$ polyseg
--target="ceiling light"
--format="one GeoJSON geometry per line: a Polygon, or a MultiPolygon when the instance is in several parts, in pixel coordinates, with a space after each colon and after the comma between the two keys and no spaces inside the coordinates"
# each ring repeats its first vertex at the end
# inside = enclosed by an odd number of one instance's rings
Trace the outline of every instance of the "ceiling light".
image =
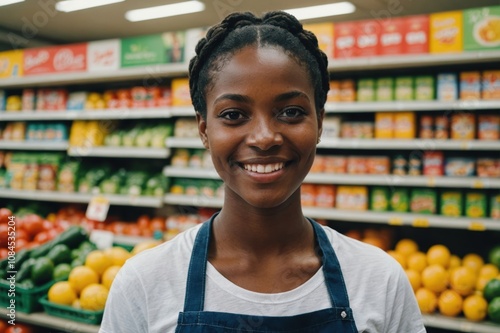
{"type": "Polygon", "coordinates": [[[305,20],[315,18],[326,17],[346,14],[353,13],[356,9],[354,5],[349,2],[345,1],[341,2],[329,4],[298,8],[290,9],[284,11],[295,16],[299,20],[305,20]]]}
{"type": "Polygon", "coordinates": [[[0,6],[4,6],[16,3],[22,2],[25,0],[0,0],[0,6]]]}
{"type": "Polygon", "coordinates": [[[124,1],[125,0],[66,0],[57,2],[55,7],[57,11],[65,12],[69,12],[81,10],[101,6],[116,3],[124,1]]]}
{"type": "Polygon", "coordinates": [[[132,22],[162,18],[186,14],[203,11],[205,8],[205,4],[199,1],[193,0],[189,1],[165,5],[133,10],[126,12],[125,17],[128,20],[132,22]]]}

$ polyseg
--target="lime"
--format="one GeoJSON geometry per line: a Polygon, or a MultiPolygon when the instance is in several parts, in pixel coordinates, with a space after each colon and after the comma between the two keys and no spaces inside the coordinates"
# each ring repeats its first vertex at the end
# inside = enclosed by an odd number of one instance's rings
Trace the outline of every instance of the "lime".
{"type": "Polygon", "coordinates": [[[492,248],[489,252],[489,262],[493,264],[499,268],[500,270],[500,245],[496,245],[496,246],[492,248]]]}
{"type": "Polygon", "coordinates": [[[492,301],[495,297],[500,297],[500,279],[493,278],[486,285],[483,290],[483,295],[488,302],[492,301]]]}
{"type": "Polygon", "coordinates": [[[54,267],[52,260],[47,257],[41,257],[36,260],[33,266],[31,272],[31,278],[35,285],[39,286],[51,280],[52,278],[54,267]]]}
{"type": "Polygon", "coordinates": [[[500,297],[496,297],[489,303],[488,308],[488,314],[490,318],[493,322],[500,323],[500,297]]]}
{"type": "Polygon", "coordinates": [[[70,272],[72,268],[70,264],[64,263],[63,263],[56,266],[53,273],[53,279],[57,281],[66,280],[67,280],[70,272]]]}

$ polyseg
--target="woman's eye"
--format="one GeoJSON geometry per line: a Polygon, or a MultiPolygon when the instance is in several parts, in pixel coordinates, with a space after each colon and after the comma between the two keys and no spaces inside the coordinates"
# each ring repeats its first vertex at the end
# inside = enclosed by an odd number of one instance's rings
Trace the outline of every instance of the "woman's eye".
{"type": "Polygon", "coordinates": [[[237,120],[241,118],[242,118],[242,116],[240,112],[236,111],[228,111],[219,115],[220,118],[223,118],[229,120],[237,120]]]}
{"type": "Polygon", "coordinates": [[[288,108],[284,110],[283,110],[279,116],[279,117],[286,118],[297,118],[303,115],[304,113],[304,111],[302,109],[298,108],[288,108]]]}

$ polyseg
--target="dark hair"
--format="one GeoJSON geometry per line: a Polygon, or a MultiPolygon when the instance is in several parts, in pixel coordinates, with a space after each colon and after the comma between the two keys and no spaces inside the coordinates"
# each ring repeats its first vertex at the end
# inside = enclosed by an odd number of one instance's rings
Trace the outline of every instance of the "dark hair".
{"type": "Polygon", "coordinates": [[[192,102],[196,111],[206,118],[206,104],[205,95],[206,91],[212,83],[212,78],[236,52],[246,46],[252,45],[265,46],[278,46],[295,59],[307,70],[315,91],[315,106],[317,111],[321,110],[324,106],[329,88],[329,76],[327,68],[328,60],[326,55],[318,48],[318,41],[315,35],[309,31],[303,29],[302,24],[293,16],[287,13],[279,11],[267,12],[261,19],[250,12],[230,14],[220,23],[210,28],[205,37],[200,40],[196,47],[196,55],[189,62],[189,83],[192,102]]]}

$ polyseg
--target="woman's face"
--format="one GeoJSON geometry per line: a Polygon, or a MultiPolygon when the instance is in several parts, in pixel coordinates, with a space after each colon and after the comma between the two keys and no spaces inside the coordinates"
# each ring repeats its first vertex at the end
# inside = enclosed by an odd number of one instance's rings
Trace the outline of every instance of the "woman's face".
{"type": "Polygon", "coordinates": [[[318,117],[315,109],[314,90],[306,70],[279,48],[248,46],[239,51],[225,63],[212,81],[212,87],[206,91],[207,116],[205,120],[197,116],[200,134],[205,147],[210,149],[214,165],[225,184],[225,195],[241,200],[257,208],[272,208],[285,203],[295,192],[295,199],[300,200],[298,188],[309,171],[314,159],[317,141],[321,133],[323,113],[318,117]]]}

